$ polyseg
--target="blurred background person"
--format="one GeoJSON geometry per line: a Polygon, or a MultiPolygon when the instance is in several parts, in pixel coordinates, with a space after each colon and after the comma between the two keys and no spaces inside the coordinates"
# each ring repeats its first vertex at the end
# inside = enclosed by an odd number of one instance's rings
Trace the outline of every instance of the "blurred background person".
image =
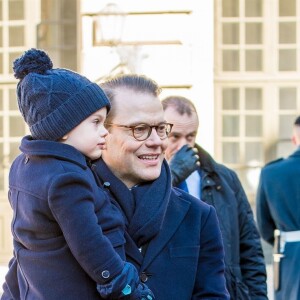
{"type": "Polygon", "coordinates": [[[222,234],[225,252],[225,265],[227,288],[232,299],[267,299],[266,269],[259,234],[257,230],[252,211],[242,186],[235,172],[216,162],[205,150],[195,143],[199,122],[198,115],[195,107],[191,101],[183,97],[177,96],[169,96],[162,101],[166,122],[172,123],[173,127],[169,137],[169,143],[166,152],[166,158],[169,163],[173,180],[173,185],[187,191],[191,194],[216,208],[222,234]]]}
{"type": "Polygon", "coordinates": [[[298,116],[294,123],[292,138],[293,144],[297,147],[296,151],[285,159],[281,158],[269,163],[262,169],[257,194],[257,216],[258,226],[263,239],[274,246],[274,277],[275,299],[280,300],[287,299],[292,300],[296,300],[300,299],[300,262],[299,260],[300,254],[300,185],[299,181],[300,175],[300,116],[298,116]]]}

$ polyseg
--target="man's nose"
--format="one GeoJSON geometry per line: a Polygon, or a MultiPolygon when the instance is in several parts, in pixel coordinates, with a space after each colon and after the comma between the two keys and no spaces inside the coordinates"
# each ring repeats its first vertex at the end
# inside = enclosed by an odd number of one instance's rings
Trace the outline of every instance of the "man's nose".
{"type": "Polygon", "coordinates": [[[183,136],[178,142],[176,149],[178,152],[183,146],[188,144],[188,142],[183,136]]]}
{"type": "Polygon", "coordinates": [[[154,128],[153,127],[150,135],[146,141],[147,142],[152,143],[150,144],[160,145],[162,144],[162,140],[157,133],[156,129],[154,128]]]}

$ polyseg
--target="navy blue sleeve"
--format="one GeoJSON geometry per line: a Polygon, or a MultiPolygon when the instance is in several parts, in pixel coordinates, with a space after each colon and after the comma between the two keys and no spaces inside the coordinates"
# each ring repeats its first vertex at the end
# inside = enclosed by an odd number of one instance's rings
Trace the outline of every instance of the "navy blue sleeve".
{"type": "Polygon", "coordinates": [[[51,185],[49,192],[48,200],[49,206],[53,214],[61,229],[65,239],[72,253],[78,262],[94,281],[100,284],[106,283],[122,271],[124,264],[120,257],[115,251],[110,241],[103,233],[97,217],[95,213],[95,204],[93,190],[89,182],[76,173],[70,173],[57,176],[51,185]],[[101,273],[106,270],[109,271],[111,277],[106,279],[101,276],[101,273]]]}

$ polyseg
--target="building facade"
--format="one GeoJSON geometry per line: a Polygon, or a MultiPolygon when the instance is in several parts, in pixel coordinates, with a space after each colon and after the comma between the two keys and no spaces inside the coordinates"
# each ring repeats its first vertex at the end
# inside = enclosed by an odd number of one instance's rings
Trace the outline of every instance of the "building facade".
{"type": "Polygon", "coordinates": [[[293,149],[291,142],[292,125],[296,116],[300,114],[299,74],[300,68],[300,53],[299,49],[300,35],[299,19],[300,15],[300,1],[296,0],[215,0],[214,12],[215,18],[215,39],[214,82],[215,92],[214,105],[216,130],[215,131],[215,156],[225,164],[237,170],[248,193],[253,202],[259,170],[265,163],[282,156],[288,155],[293,149]]]}
{"type": "Polygon", "coordinates": [[[18,110],[15,92],[16,82],[11,69],[13,60],[28,48],[39,47],[48,51],[56,66],[69,68],[81,72],[92,80],[99,81],[118,73],[134,72],[143,73],[157,81],[163,88],[162,97],[177,94],[190,98],[196,105],[200,118],[200,127],[197,141],[220,161],[237,171],[253,205],[260,168],[267,162],[278,157],[287,155],[292,149],[290,138],[293,120],[300,112],[300,50],[300,0],[216,0],[212,1],[122,0],[112,2],[104,0],[1,0],[0,5],[0,161],[3,165],[0,169],[0,264],[6,264],[12,251],[10,230],[11,210],[7,199],[9,166],[19,152],[19,143],[22,136],[29,133],[18,110]]]}

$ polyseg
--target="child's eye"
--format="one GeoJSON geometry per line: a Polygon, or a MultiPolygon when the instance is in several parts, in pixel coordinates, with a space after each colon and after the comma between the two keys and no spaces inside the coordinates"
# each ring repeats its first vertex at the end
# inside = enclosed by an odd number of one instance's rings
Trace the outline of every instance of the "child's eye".
{"type": "Polygon", "coordinates": [[[100,123],[100,121],[101,120],[97,119],[95,120],[94,121],[94,122],[96,125],[100,123]]]}

